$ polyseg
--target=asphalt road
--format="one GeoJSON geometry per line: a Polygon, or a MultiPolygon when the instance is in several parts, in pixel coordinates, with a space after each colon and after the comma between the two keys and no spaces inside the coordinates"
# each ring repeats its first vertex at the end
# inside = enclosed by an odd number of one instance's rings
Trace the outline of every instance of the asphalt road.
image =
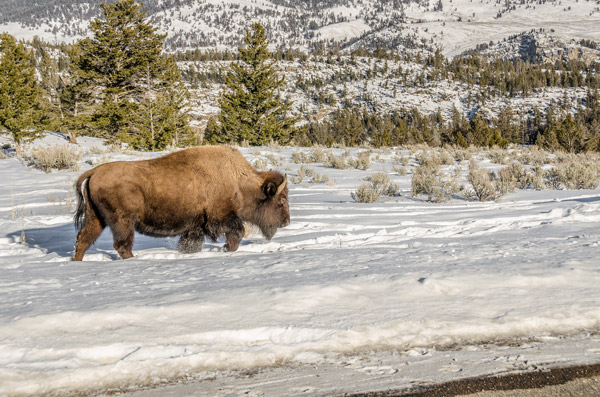
{"type": "Polygon", "coordinates": [[[372,393],[349,394],[345,396],[362,397],[386,397],[391,396],[414,397],[442,397],[459,396],[482,397],[566,397],[570,396],[585,397],[600,397],[600,363],[597,364],[558,368],[516,374],[464,379],[407,391],[391,391],[372,393]]]}

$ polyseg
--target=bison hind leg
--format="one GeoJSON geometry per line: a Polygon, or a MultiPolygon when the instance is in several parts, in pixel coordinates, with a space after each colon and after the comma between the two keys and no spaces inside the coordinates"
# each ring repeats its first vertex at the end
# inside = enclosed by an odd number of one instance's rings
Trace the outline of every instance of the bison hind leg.
{"type": "Polygon", "coordinates": [[[118,253],[123,259],[127,259],[133,257],[132,249],[134,240],[134,234],[133,219],[126,220],[128,219],[123,218],[114,223],[110,225],[111,230],[113,234],[113,246],[118,253]]]}
{"type": "Polygon", "coordinates": [[[202,250],[203,243],[204,239],[204,235],[203,231],[199,230],[191,230],[183,233],[180,237],[178,243],[178,247],[179,251],[186,254],[198,252],[202,250]]]}
{"type": "Polygon", "coordinates": [[[105,226],[92,210],[87,210],[85,216],[82,228],[78,233],[75,246],[75,252],[72,261],[81,261],[86,251],[98,238],[104,229],[105,226]]]}

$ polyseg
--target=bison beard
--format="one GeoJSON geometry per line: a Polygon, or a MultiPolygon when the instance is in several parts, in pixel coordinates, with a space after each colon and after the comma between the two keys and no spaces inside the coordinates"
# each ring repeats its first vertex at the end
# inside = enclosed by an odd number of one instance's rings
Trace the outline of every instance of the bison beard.
{"type": "Polygon", "coordinates": [[[75,225],[78,233],[73,260],[81,260],[89,246],[94,243],[106,225],[112,230],[115,249],[123,259],[133,256],[132,249],[135,231],[155,237],[180,236],[178,247],[181,252],[189,253],[201,250],[205,236],[214,241],[224,234],[226,241],[224,248],[228,251],[237,250],[244,234],[244,222],[256,225],[267,239],[271,239],[279,228],[289,225],[288,192],[286,178],[276,171],[257,172],[237,150],[227,147],[198,147],[180,151],[152,160],[106,163],[86,172],[80,176],[75,186],[78,197],[78,206],[75,216],[75,225]]]}

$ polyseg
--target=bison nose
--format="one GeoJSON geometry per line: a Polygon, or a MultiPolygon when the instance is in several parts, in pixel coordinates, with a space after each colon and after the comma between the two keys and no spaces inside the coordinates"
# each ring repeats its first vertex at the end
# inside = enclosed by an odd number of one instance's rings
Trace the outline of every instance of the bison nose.
{"type": "Polygon", "coordinates": [[[282,227],[285,227],[289,225],[290,223],[290,219],[289,217],[285,219],[282,225],[282,227]]]}

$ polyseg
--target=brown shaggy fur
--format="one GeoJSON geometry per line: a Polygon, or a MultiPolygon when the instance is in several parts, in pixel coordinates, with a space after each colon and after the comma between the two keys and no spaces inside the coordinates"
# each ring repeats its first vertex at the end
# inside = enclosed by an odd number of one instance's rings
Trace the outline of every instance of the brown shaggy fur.
{"type": "Polygon", "coordinates": [[[81,260],[89,246],[94,243],[106,225],[111,229],[114,240],[114,247],[124,260],[132,256],[134,231],[155,237],[180,236],[178,247],[183,252],[200,251],[205,235],[213,240],[224,234],[226,239],[225,250],[236,251],[244,234],[244,222],[257,225],[266,238],[271,239],[278,228],[287,226],[289,222],[288,190],[283,175],[275,171],[258,172],[246,161],[239,151],[229,147],[204,146],[178,151],[156,159],[130,162],[121,161],[103,164],[82,174],[74,186],[78,195],[78,206],[75,216],[75,225],[78,233],[73,260],[81,260]]]}

